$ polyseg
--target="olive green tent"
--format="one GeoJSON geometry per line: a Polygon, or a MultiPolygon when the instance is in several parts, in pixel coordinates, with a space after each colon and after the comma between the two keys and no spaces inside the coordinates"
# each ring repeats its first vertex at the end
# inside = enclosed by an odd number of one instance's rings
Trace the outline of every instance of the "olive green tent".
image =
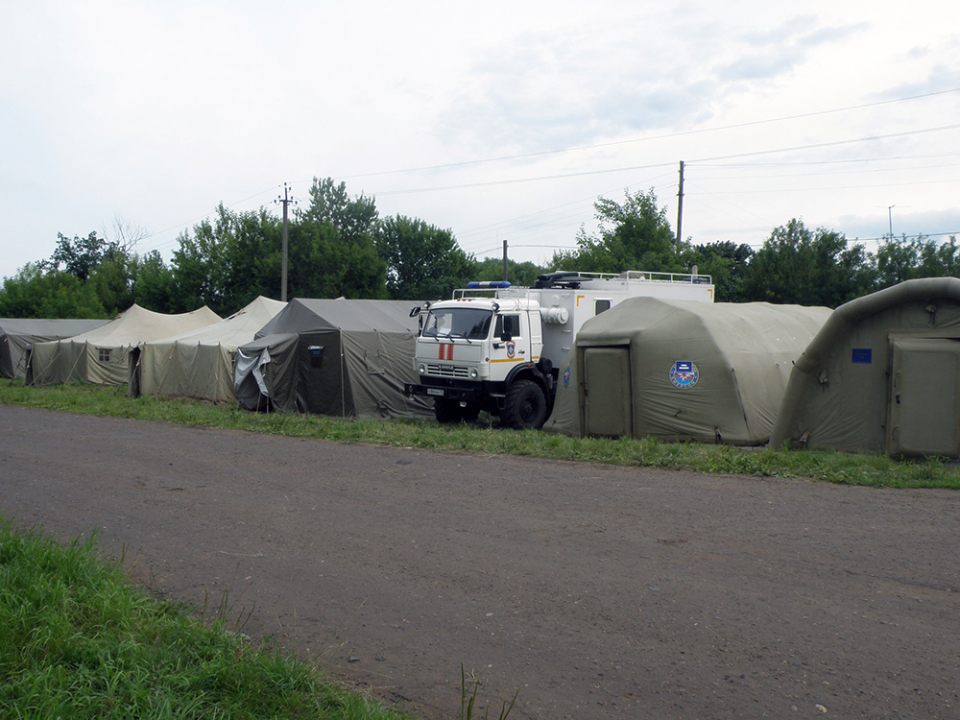
{"type": "Polygon", "coordinates": [[[376,300],[351,300],[341,299],[295,299],[259,331],[255,341],[240,347],[236,355],[234,381],[240,405],[252,410],[273,409],[294,412],[306,412],[342,417],[433,417],[432,406],[426,399],[403,395],[404,382],[418,382],[414,361],[418,320],[409,316],[415,302],[376,300]]]}
{"type": "Polygon", "coordinates": [[[960,280],[953,278],[914,279],[839,306],[795,364],[770,444],[882,453],[893,455],[960,457],[960,280]]]}
{"type": "Polygon", "coordinates": [[[169,315],[149,311],[135,304],[111,322],[86,333],[64,340],[34,345],[26,380],[29,384],[42,385],[79,382],[96,384],[119,385],[127,383],[130,375],[129,356],[131,351],[142,343],[186,332],[218,322],[220,318],[206,306],[189,313],[169,315]]]}
{"type": "Polygon", "coordinates": [[[68,338],[89,331],[106,324],[109,320],[67,319],[0,319],[0,378],[25,378],[29,352],[34,344],[68,338]]]}
{"type": "Polygon", "coordinates": [[[753,446],[767,443],[793,363],[830,315],[829,308],[754,303],[742,304],[671,301],[645,297],[626,300],[585,323],[561,368],[554,408],[544,430],[579,436],[587,435],[649,437],[667,441],[695,441],[753,446]]]}
{"type": "Polygon", "coordinates": [[[242,309],[222,321],[182,334],[141,344],[134,352],[134,359],[131,363],[130,394],[175,397],[190,397],[218,402],[223,401],[233,402],[237,400],[233,380],[233,357],[238,347],[253,340],[257,331],[285,307],[286,303],[259,296],[242,309]]]}

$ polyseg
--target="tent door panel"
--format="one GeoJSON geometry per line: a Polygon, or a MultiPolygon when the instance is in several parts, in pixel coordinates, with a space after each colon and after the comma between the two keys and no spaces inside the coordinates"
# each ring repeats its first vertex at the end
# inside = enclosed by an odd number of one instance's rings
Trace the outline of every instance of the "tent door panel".
{"type": "Polygon", "coordinates": [[[584,348],[584,426],[588,435],[612,436],[632,436],[632,403],[631,380],[628,346],[618,347],[584,348]]]}
{"type": "Polygon", "coordinates": [[[942,339],[905,339],[893,341],[887,432],[887,452],[891,455],[937,455],[947,457],[960,457],[960,342],[942,339]]]}

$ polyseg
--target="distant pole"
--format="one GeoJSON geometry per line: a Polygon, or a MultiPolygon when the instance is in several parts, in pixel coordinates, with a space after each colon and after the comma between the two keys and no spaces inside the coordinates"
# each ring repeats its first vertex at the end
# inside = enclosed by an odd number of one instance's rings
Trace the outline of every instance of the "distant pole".
{"type": "Polygon", "coordinates": [[[508,245],[507,240],[503,240],[503,281],[507,282],[508,276],[508,245]]]}
{"type": "Polygon", "coordinates": [[[677,227],[677,234],[676,238],[678,243],[682,243],[682,217],[683,213],[684,181],[684,162],[680,160],[679,167],[679,179],[678,202],[677,227]]]}
{"type": "Polygon", "coordinates": [[[889,234],[892,241],[893,238],[892,225],[892,209],[896,205],[892,205],[888,207],[889,234]]]}
{"type": "Polygon", "coordinates": [[[286,303],[287,299],[288,265],[288,205],[290,201],[288,194],[288,186],[284,182],[284,196],[282,200],[283,208],[282,247],[282,267],[281,290],[281,301],[286,303]]]}

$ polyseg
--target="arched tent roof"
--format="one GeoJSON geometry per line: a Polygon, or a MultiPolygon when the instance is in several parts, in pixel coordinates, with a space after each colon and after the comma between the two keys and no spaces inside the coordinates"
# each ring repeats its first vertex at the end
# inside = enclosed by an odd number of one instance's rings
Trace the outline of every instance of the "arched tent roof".
{"type": "Polygon", "coordinates": [[[544,429],[574,435],[627,435],[672,441],[689,440],[747,445],[767,443],[793,362],[831,314],[828,308],[772,305],[767,303],[732,304],[667,301],[646,297],[626,300],[586,323],[578,334],[573,350],[559,370],[560,377],[554,409],[544,429]]]}
{"type": "Polygon", "coordinates": [[[771,437],[771,444],[899,454],[937,454],[955,456],[960,452],[960,433],[957,416],[960,405],[960,359],[960,278],[929,278],[910,280],[847,303],[837,308],[798,360],[790,378],[778,419],[771,437]]]}

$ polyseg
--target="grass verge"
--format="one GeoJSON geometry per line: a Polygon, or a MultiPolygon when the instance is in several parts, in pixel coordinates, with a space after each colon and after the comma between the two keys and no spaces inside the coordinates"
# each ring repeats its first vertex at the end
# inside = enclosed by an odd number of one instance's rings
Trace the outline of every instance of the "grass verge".
{"type": "Polygon", "coordinates": [[[93,539],[64,546],[34,531],[20,532],[0,517],[0,717],[36,720],[58,718],[119,720],[132,718],[171,719],[252,718],[350,720],[400,720],[403,716],[357,694],[344,690],[312,667],[264,646],[255,647],[239,633],[229,632],[221,620],[206,624],[171,603],[154,600],[128,583],[119,562],[107,563],[95,553],[93,539]]]}
{"type": "Polygon", "coordinates": [[[43,388],[27,387],[19,380],[0,380],[0,403],[71,412],[176,423],[188,425],[357,443],[381,444],[435,450],[524,456],[536,458],[767,477],[793,478],[882,487],[960,489],[960,467],[934,458],[918,461],[897,461],[885,456],[843,453],[831,451],[753,449],[693,443],[664,443],[647,439],[574,438],[535,431],[520,432],[500,429],[489,423],[477,425],[440,425],[431,421],[401,420],[345,420],[313,415],[251,413],[227,404],[216,405],[202,401],[148,397],[130,398],[124,388],[87,385],[60,385],[43,388]]]}

